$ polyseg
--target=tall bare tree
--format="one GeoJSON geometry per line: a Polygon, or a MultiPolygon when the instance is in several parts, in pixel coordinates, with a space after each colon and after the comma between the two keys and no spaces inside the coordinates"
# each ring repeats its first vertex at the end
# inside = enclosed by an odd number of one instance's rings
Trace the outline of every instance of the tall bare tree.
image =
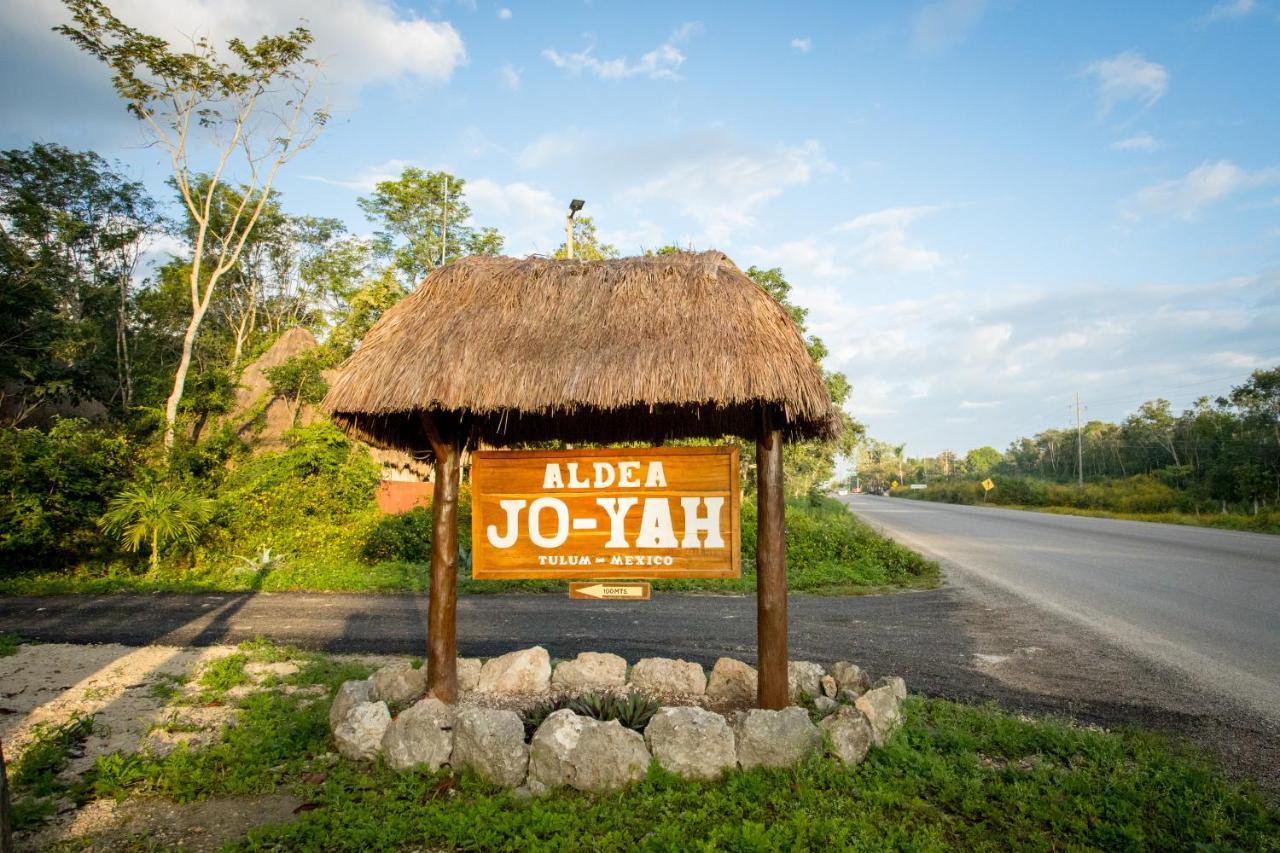
{"type": "Polygon", "coordinates": [[[192,38],[189,51],[174,49],[165,39],[147,34],[119,20],[101,0],[63,0],[75,23],[54,28],[111,69],[114,88],[157,144],[169,154],[175,184],[195,227],[189,276],[191,312],[166,409],[165,447],[173,444],[178,413],[196,340],[220,280],[236,266],[243,248],[269,200],[271,187],[280,168],[313,143],[329,116],[326,110],[313,104],[319,64],[307,55],[313,39],[307,28],[298,27],[283,35],[262,36],[252,46],[235,37],[225,45],[231,59],[224,59],[205,37],[192,38]],[[233,159],[240,163],[241,200],[228,217],[212,216],[221,185],[233,159]],[[192,158],[208,158],[207,168],[193,167],[192,158]]]}

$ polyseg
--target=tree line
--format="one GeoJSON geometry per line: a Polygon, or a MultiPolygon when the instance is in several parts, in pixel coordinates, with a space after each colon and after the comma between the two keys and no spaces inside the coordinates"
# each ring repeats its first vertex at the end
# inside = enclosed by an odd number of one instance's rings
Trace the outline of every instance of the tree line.
{"type": "Polygon", "coordinates": [[[866,486],[881,490],[897,480],[908,484],[953,479],[979,479],[991,476],[1026,478],[1067,485],[1083,479],[1086,484],[1139,477],[1148,478],[1188,496],[1194,506],[1215,504],[1250,509],[1256,503],[1269,507],[1280,503],[1280,366],[1255,371],[1247,380],[1216,397],[1203,396],[1179,413],[1164,399],[1149,400],[1117,424],[1094,419],[1076,428],[1046,429],[1031,436],[1016,438],[1003,453],[991,447],[975,448],[962,456],[949,452],[926,458],[902,458],[902,446],[876,441],[863,442],[859,450],[859,472],[866,486]]]}

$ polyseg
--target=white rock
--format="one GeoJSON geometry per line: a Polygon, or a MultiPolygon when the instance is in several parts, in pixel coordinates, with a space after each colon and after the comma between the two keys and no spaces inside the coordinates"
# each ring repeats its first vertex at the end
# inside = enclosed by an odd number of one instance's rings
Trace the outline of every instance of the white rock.
{"type": "Polygon", "coordinates": [[[872,744],[878,746],[882,745],[898,725],[901,719],[900,702],[892,685],[870,689],[856,700],[854,707],[865,716],[872,730],[872,744]]]}
{"type": "Polygon", "coordinates": [[[826,696],[818,696],[813,699],[814,706],[816,710],[825,715],[832,713],[840,706],[836,700],[826,696]]]}
{"type": "Polygon", "coordinates": [[[841,661],[834,664],[831,669],[831,675],[835,678],[840,693],[846,693],[853,697],[859,696],[870,687],[869,679],[865,672],[856,664],[845,661],[841,661]]]}
{"type": "Polygon", "coordinates": [[[662,767],[683,777],[697,779],[714,779],[720,777],[725,770],[734,768],[737,764],[735,738],[725,718],[719,714],[697,707],[663,707],[656,713],[645,729],[644,738],[646,746],[662,767]]]}
{"type": "Polygon", "coordinates": [[[605,791],[615,789],[644,777],[651,759],[640,734],[622,727],[616,720],[601,722],[574,714],[570,709],[563,709],[549,715],[535,733],[530,743],[528,785],[535,794],[560,786],[568,786],[585,791],[605,791]]]}
{"type": "Polygon", "coordinates": [[[383,701],[391,704],[404,705],[415,702],[426,693],[426,677],[425,668],[416,669],[406,662],[385,666],[376,671],[369,679],[371,687],[370,694],[371,701],[383,701]]]}
{"type": "Polygon", "coordinates": [[[716,662],[712,670],[706,693],[709,698],[732,704],[752,705],[757,701],[757,670],[738,660],[722,656],[716,662]]]}
{"type": "Polygon", "coordinates": [[[626,682],[627,665],[625,659],[615,654],[588,652],[582,652],[573,660],[560,663],[554,670],[551,681],[552,685],[576,690],[588,690],[623,686],[626,682]]]}
{"type": "Polygon", "coordinates": [[[548,690],[551,671],[549,654],[545,648],[539,646],[528,649],[515,651],[487,661],[482,667],[476,689],[481,692],[496,693],[540,693],[548,690]]]}
{"type": "Polygon", "coordinates": [[[470,707],[457,710],[454,723],[454,743],[450,764],[455,768],[470,768],[492,783],[515,788],[524,782],[528,766],[529,748],[524,741],[524,724],[515,711],[470,707]]]}
{"type": "Polygon", "coordinates": [[[418,702],[397,716],[386,729],[381,745],[388,765],[397,771],[422,766],[433,772],[449,762],[453,746],[454,708],[431,696],[418,702]]]}
{"type": "Polygon", "coordinates": [[[788,661],[788,673],[789,693],[792,700],[798,700],[802,694],[813,698],[822,695],[822,680],[826,673],[822,666],[816,663],[808,661],[788,661]]]}
{"type": "Polygon", "coordinates": [[[369,760],[375,757],[380,749],[383,737],[391,721],[390,713],[385,702],[358,702],[344,717],[335,728],[333,734],[338,751],[345,757],[355,760],[369,760]]]}
{"type": "Polygon", "coordinates": [[[872,687],[876,688],[888,686],[893,690],[895,696],[900,700],[906,699],[907,691],[905,680],[901,677],[897,676],[884,676],[875,681],[872,687]]]}
{"type": "Polygon", "coordinates": [[[788,767],[794,765],[809,753],[818,749],[822,743],[821,735],[810,719],[806,710],[797,706],[779,710],[752,709],[738,713],[735,726],[738,760],[743,770],[758,766],[773,767],[788,767]]]}
{"type": "Polygon", "coordinates": [[[337,727],[358,704],[371,701],[370,691],[371,686],[368,680],[351,680],[343,683],[337,691],[330,708],[329,719],[331,731],[335,731],[337,727]]]}
{"type": "Polygon", "coordinates": [[[456,667],[458,687],[459,692],[471,692],[477,689],[483,662],[477,658],[458,658],[456,667]]]}
{"type": "Polygon", "coordinates": [[[630,676],[630,684],[638,690],[650,693],[664,695],[700,695],[705,694],[707,683],[703,668],[698,663],[675,659],[659,658],[645,658],[637,662],[632,668],[630,676]]]}
{"type": "Polygon", "coordinates": [[[847,765],[856,765],[864,759],[872,743],[873,737],[872,729],[865,716],[855,708],[845,705],[819,722],[819,728],[828,735],[830,752],[847,765]]]}

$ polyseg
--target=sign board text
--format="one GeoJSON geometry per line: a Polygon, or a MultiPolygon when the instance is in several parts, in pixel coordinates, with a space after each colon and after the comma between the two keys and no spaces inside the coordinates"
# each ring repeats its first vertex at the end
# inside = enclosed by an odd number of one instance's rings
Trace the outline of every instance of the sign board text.
{"type": "Polygon", "coordinates": [[[740,534],[738,460],[737,447],[630,448],[557,451],[481,451],[474,454],[472,470],[472,577],[478,579],[731,578],[740,575],[740,534]]]}

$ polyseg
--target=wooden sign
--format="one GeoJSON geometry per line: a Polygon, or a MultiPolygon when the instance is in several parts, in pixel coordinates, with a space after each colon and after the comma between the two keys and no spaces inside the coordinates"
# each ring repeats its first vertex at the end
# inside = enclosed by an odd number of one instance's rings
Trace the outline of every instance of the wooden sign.
{"type": "Polygon", "coordinates": [[[569,598],[574,599],[599,600],[650,600],[650,585],[646,582],[574,582],[569,584],[569,598]]]}
{"type": "Polygon", "coordinates": [[[633,448],[560,451],[479,451],[472,456],[472,577],[478,579],[732,578],[740,576],[740,534],[738,460],[737,447],[633,448]]]}

